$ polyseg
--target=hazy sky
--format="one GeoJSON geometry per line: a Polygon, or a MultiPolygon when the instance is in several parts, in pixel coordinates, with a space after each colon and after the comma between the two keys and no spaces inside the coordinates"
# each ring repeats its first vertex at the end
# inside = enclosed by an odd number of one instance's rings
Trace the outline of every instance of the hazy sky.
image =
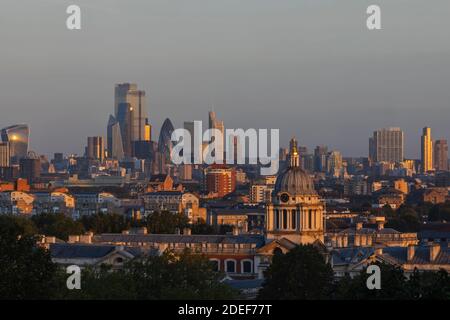
{"type": "Polygon", "coordinates": [[[30,124],[32,148],[41,153],[66,152],[81,153],[88,135],[105,135],[108,116],[113,110],[113,87],[118,82],[135,82],[147,92],[149,119],[154,126],[153,135],[156,140],[163,121],[168,116],[178,128],[187,120],[207,120],[207,112],[212,106],[228,128],[280,128],[281,143],[286,144],[290,136],[296,135],[300,143],[311,148],[319,144],[326,144],[348,156],[367,155],[369,137],[375,128],[399,125],[406,133],[406,156],[418,158],[421,126],[432,126],[434,137],[450,138],[450,0],[191,0],[1,0],[0,7],[0,127],[22,122],[30,124]],[[381,5],[383,30],[369,31],[366,27],[366,8],[371,4],[381,5]],[[66,6],[76,4],[82,8],[82,31],[66,30],[66,6]]]}

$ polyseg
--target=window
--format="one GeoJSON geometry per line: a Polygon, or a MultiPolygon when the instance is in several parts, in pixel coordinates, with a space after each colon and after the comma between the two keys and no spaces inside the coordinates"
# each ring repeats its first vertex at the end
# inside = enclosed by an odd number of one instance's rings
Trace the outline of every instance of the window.
{"type": "Polygon", "coordinates": [[[279,221],[280,217],[279,215],[279,211],[277,208],[275,211],[275,227],[276,229],[280,229],[280,225],[279,221]]]}
{"type": "Polygon", "coordinates": [[[277,247],[277,249],[276,247],[273,251],[273,255],[282,255],[283,253],[281,249],[277,247]]]}
{"type": "Polygon", "coordinates": [[[297,228],[296,217],[296,212],[297,214],[296,210],[292,210],[291,213],[291,229],[295,229],[297,228]]]}
{"type": "Polygon", "coordinates": [[[285,208],[283,211],[283,229],[287,229],[288,228],[287,223],[288,218],[287,211],[285,208]]]}
{"type": "Polygon", "coordinates": [[[250,260],[243,260],[241,263],[241,273],[252,273],[253,271],[252,265],[252,261],[250,260]]]}
{"type": "Polygon", "coordinates": [[[308,223],[309,229],[312,229],[312,209],[309,209],[308,214],[308,223]]]}
{"type": "Polygon", "coordinates": [[[226,269],[225,271],[229,273],[235,273],[236,271],[236,261],[234,260],[226,260],[226,261],[225,265],[226,269]]]}
{"type": "Polygon", "coordinates": [[[124,258],[118,257],[114,259],[114,263],[117,264],[122,264],[124,260],[122,259],[124,258]]]}
{"type": "Polygon", "coordinates": [[[220,271],[220,261],[217,259],[210,259],[210,262],[212,266],[212,269],[216,271],[220,271]]]}

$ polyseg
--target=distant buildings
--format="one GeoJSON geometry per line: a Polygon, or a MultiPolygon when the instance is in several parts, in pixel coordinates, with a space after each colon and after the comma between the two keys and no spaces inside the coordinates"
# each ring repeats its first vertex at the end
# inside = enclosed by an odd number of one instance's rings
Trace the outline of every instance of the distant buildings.
{"type": "Polygon", "coordinates": [[[431,133],[431,128],[427,127],[423,128],[423,133],[421,137],[421,157],[422,173],[426,173],[433,170],[433,143],[431,133]]]}
{"type": "Polygon", "coordinates": [[[383,128],[385,129],[380,129],[373,132],[373,136],[369,140],[369,157],[372,162],[391,162],[398,163],[403,162],[404,158],[404,135],[403,131],[399,128],[383,128]]]}

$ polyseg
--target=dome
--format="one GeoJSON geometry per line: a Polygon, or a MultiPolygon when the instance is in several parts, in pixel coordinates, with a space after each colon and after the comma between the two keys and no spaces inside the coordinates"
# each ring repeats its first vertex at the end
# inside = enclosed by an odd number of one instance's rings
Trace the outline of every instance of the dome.
{"type": "Polygon", "coordinates": [[[275,194],[283,192],[287,192],[291,195],[310,195],[317,194],[315,190],[313,181],[305,171],[299,167],[290,167],[278,175],[275,186],[274,192],[275,194]]]}

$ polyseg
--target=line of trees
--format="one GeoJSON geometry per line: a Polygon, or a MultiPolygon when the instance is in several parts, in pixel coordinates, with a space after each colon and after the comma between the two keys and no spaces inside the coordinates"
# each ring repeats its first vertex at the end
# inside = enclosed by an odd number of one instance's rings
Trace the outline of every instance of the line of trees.
{"type": "Polygon", "coordinates": [[[369,290],[366,283],[369,276],[364,269],[359,275],[352,278],[346,276],[338,281],[333,278],[333,271],[330,265],[326,263],[322,254],[314,247],[310,245],[296,247],[285,254],[274,255],[272,262],[265,275],[265,282],[259,294],[259,299],[287,300],[327,300],[331,299],[340,300],[389,300],[450,299],[450,277],[446,271],[432,272],[420,272],[416,271],[407,278],[401,268],[383,264],[378,264],[381,271],[381,289],[369,290]]]}
{"type": "Polygon", "coordinates": [[[81,276],[81,290],[68,290],[66,284],[68,274],[52,262],[48,251],[36,245],[38,239],[34,234],[34,227],[28,219],[6,216],[0,216],[0,299],[154,299],[231,299],[237,297],[237,292],[233,289],[220,281],[224,276],[215,271],[209,260],[204,256],[196,254],[191,254],[187,251],[180,254],[166,252],[160,256],[148,256],[127,262],[122,269],[115,271],[106,266],[83,269],[81,276]]]}

